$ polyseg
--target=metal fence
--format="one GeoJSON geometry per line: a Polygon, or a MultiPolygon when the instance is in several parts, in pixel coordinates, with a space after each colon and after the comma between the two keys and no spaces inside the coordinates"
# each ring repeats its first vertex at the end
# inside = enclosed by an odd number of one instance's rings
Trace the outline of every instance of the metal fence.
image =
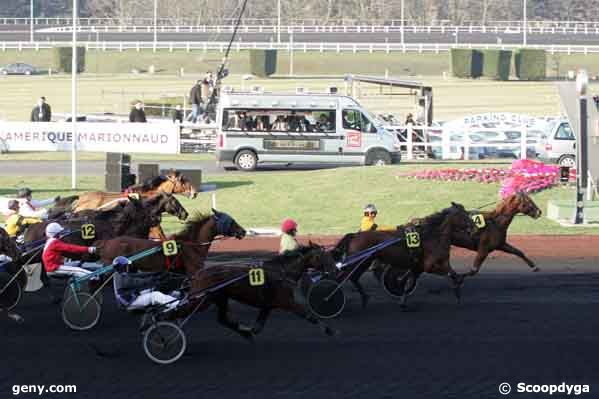
{"type": "MultiPolygon", "coordinates": [[[[514,50],[521,48],[522,44],[505,44],[433,43],[369,43],[295,42],[235,42],[232,47],[233,52],[254,49],[275,49],[284,51],[305,52],[311,51],[324,52],[371,52],[384,52],[388,53],[395,52],[439,53],[448,51],[452,48],[464,48],[514,50]]],[[[176,51],[215,51],[224,52],[229,42],[120,42],[80,41],[79,46],[85,46],[87,50],[102,51],[121,51],[132,50],[136,51],[149,50],[156,51],[161,50],[176,51]]],[[[51,42],[0,42],[0,51],[15,50],[19,51],[32,49],[37,51],[57,47],[70,47],[72,42],[51,42]]],[[[526,48],[545,49],[550,53],[585,54],[599,53],[599,45],[530,45],[526,48]]]]}

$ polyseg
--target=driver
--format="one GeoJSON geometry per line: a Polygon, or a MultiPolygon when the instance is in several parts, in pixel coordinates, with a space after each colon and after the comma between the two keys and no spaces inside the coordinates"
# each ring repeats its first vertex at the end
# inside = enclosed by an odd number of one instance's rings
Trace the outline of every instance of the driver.
{"type": "Polygon", "coordinates": [[[34,217],[42,219],[47,219],[47,210],[42,207],[53,204],[61,198],[58,196],[52,199],[42,200],[32,200],[32,190],[28,188],[22,188],[17,191],[17,198],[19,202],[20,207],[19,214],[23,216],[30,217],[34,217]]]}
{"type": "Polygon", "coordinates": [[[66,243],[59,238],[59,234],[65,229],[59,224],[54,222],[47,225],[45,230],[47,239],[43,251],[42,258],[45,270],[49,276],[56,275],[68,275],[80,278],[92,273],[92,272],[78,266],[82,262],[71,262],[65,263],[64,256],[65,253],[74,254],[82,254],[86,253],[93,254],[96,252],[96,247],[89,247],[71,244],[66,243]]]}
{"type": "Polygon", "coordinates": [[[139,273],[134,269],[130,260],[122,255],[114,259],[113,264],[116,272],[114,275],[114,286],[116,295],[118,299],[128,310],[143,309],[149,306],[161,305],[165,305],[168,311],[174,308],[179,304],[178,293],[174,291],[169,295],[163,293],[156,288],[160,283],[162,273],[139,273]]]}
{"type": "Polygon", "coordinates": [[[293,251],[299,248],[299,244],[296,239],[298,224],[292,219],[288,219],[283,220],[281,227],[282,234],[281,236],[279,253],[282,254],[289,251],[293,251]]]}
{"type": "Polygon", "coordinates": [[[378,211],[374,204],[367,204],[363,210],[363,216],[361,220],[359,232],[368,231],[372,231],[376,230],[381,231],[393,231],[397,229],[396,227],[392,226],[384,226],[378,225],[375,221],[378,211]]]}
{"type": "Polygon", "coordinates": [[[25,217],[25,216],[19,214],[19,210],[20,208],[18,200],[10,200],[8,203],[8,217],[6,220],[6,224],[5,229],[10,237],[17,237],[24,233],[24,232],[29,225],[40,223],[43,221],[38,218],[25,217]]]}

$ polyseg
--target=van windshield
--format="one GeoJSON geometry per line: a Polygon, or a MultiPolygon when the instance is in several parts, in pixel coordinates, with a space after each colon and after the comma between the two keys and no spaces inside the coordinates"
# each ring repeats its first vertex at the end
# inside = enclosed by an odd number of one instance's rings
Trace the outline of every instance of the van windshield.
{"type": "Polygon", "coordinates": [[[223,131],[246,131],[269,132],[335,132],[336,111],[330,110],[270,109],[252,109],[228,108],[223,110],[223,118],[222,123],[223,131]]]}

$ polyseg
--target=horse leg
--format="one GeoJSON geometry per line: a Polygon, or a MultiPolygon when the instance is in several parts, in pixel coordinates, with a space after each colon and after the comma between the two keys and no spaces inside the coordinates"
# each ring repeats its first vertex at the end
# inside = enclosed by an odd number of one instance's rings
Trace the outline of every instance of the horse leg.
{"type": "Polygon", "coordinates": [[[357,290],[361,297],[362,308],[366,308],[367,305],[369,301],[370,297],[366,292],[363,287],[360,283],[359,280],[361,276],[361,274],[356,273],[349,279],[357,290]]]}
{"type": "Polygon", "coordinates": [[[306,320],[312,324],[318,325],[325,334],[329,336],[333,336],[338,334],[338,331],[333,329],[321,320],[306,310],[305,307],[297,303],[293,302],[290,306],[289,310],[300,317],[306,320]]]}
{"type": "Polygon", "coordinates": [[[467,276],[472,276],[476,275],[479,271],[481,267],[482,264],[485,260],[489,254],[489,252],[488,251],[483,249],[481,252],[480,248],[476,256],[472,267],[471,268],[470,272],[467,273],[467,276]]]}
{"type": "Polygon", "coordinates": [[[272,308],[262,308],[256,320],[256,322],[253,328],[252,329],[252,334],[257,335],[262,331],[268,318],[269,318],[272,308]]]}
{"type": "Polygon", "coordinates": [[[507,243],[505,243],[497,249],[507,253],[512,254],[520,258],[531,268],[533,272],[537,272],[540,270],[538,266],[536,266],[534,262],[527,257],[522,251],[507,243]]]}
{"type": "Polygon", "coordinates": [[[218,310],[217,315],[217,319],[219,323],[241,335],[242,337],[251,341],[253,339],[253,335],[252,328],[241,323],[233,320],[229,317],[228,300],[227,296],[220,296],[214,300],[218,310]]]}

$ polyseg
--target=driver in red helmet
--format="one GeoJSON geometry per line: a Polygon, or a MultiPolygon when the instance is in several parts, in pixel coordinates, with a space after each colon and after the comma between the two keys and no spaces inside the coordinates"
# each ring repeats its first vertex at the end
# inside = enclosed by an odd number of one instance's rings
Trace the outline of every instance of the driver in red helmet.
{"type": "Polygon", "coordinates": [[[299,248],[299,244],[296,238],[298,224],[292,219],[287,218],[283,221],[281,226],[282,236],[281,234],[280,248],[279,253],[282,254],[289,251],[293,251],[299,248]]]}

